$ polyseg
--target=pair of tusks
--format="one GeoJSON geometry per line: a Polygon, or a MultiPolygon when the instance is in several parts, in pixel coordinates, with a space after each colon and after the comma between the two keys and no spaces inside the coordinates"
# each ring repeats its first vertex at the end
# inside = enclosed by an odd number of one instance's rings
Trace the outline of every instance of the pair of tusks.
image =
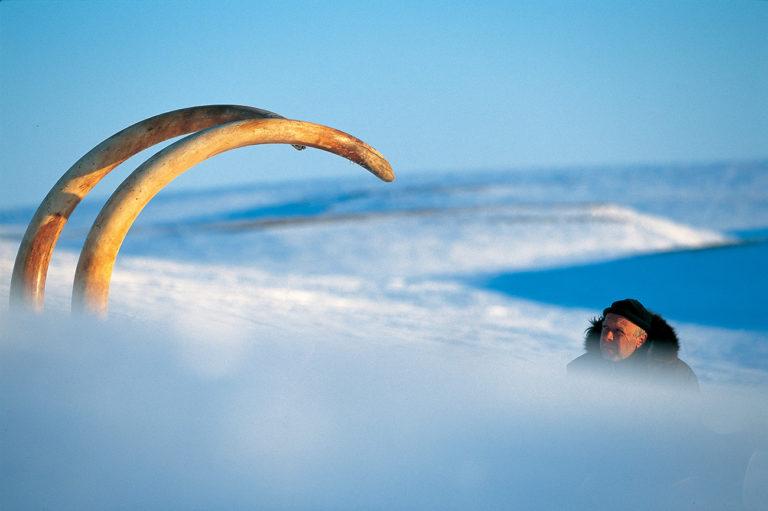
{"type": "Polygon", "coordinates": [[[188,108],[165,113],[137,123],[119,132],[96,146],[73,165],[54,186],[38,208],[25,233],[15,261],[11,284],[11,303],[41,311],[43,307],[46,277],[52,254],[60,234],[72,211],[102,178],[126,159],[151,146],[174,137],[194,133],[160,151],[140,166],[120,185],[100,212],[87,237],[76,270],[72,298],[72,309],[102,314],[106,313],[111,275],[118,252],[128,231],[144,206],[166,185],[193,166],[217,154],[243,146],[265,144],[290,144],[299,149],[308,146],[331,152],[357,163],[384,181],[392,181],[394,176],[391,166],[380,153],[360,140],[336,129],[316,124],[286,119],[272,112],[249,107],[225,105],[214,105],[188,108]]]}

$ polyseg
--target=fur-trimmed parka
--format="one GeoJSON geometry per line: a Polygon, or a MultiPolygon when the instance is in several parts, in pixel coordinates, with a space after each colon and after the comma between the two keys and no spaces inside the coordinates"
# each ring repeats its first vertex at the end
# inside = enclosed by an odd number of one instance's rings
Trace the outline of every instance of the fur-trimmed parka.
{"type": "Polygon", "coordinates": [[[654,313],[646,342],[627,358],[617,362],[603,359],[600,349],[600,339],[604,316],[591,320],[585,336],[585,353],[568,364],[567,369],[570,375],[603,375],[607,376],[620,375],[637,377],[648,383],[655,384],[675,384],[690,390],[698,390],[698,380],[691,368],[684,362],[678,358],[679,340],[673,328],[660,316],[654,313]]]}

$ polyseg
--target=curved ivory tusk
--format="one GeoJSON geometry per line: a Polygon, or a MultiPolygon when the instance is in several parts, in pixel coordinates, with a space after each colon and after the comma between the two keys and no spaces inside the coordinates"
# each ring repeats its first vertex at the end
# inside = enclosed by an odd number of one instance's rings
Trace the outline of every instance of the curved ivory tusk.
{"type": "Polygon", "coordinates": [[[39,311],[43,306],[46,277],[52,254],[60,234],[72,211],[100,180],[122,162],[141,151],[163,141],[231,121],[258,118],[283,118],[279,115],[265,110],[250,107],[233,105],[212,105],[187,108],[164,113],[141,121],[117,133],[99,144],[77,161],[59,180],[49,192],[37,210],[26,231],[17,254],[12,276],[10,297],[12,305],[25,304],[39,311]]]}
{"type": "Polygon", "coordinates": [[[73,289],[72,303],[73,309],[105,314],[107,309],[110,281],[116,257],[128,231],[144,206],[166,185],[193,166],[217,154],[243,146],[274,143],[310,146],[336,154],[357,163],[385,181],[391,181],[395,178],[391,167],[380,153],[360,140],[333,128],[306,122],[280,119],[237,121],[211,128],[186,137],[159,152],[140,166],[119,186],[99,214],[87,237],[77,265],[73,289]]]}

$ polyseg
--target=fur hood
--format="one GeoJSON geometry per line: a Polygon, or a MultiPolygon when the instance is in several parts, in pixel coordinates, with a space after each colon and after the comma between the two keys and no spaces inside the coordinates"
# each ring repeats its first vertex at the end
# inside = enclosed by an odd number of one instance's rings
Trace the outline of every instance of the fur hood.
{"type": "MultiPolygon", "coordinates": [[[[654,359],[665,360],[670,360],[677,359],[679,348],[679,342],[674,328],[670,325],[659,315],[653,314],[651,326],[648,332],[648,337],[645,343],[632,354],[629,358],[634,358],[640,356],[645,355],[654,359]]],[[[600,339],[604,316],[591,319],[590,325],[585,332],[585,349],[589,354],[600,354],[600,339]]]]}

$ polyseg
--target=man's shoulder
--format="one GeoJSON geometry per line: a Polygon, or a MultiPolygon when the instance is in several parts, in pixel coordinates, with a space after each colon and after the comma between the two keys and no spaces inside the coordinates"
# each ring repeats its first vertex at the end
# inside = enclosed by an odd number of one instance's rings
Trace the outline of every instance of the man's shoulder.
{"type": "Polygon", "coordinates": [[[566,368],[569,373],[579,373],[577,372],[592,370],[602,365],[603,360],[601,357],[589,352],[587,352],[578,357],[567,364],[566,368]]]}
{"type": "Polygon", "coordinates": [[[691,389],[699,389],[698,379],[691,367],[681,359],[676,357],[667,361],[657,361],[651,366],[654,371],[654,376],[662,378],[691,389]]]}

